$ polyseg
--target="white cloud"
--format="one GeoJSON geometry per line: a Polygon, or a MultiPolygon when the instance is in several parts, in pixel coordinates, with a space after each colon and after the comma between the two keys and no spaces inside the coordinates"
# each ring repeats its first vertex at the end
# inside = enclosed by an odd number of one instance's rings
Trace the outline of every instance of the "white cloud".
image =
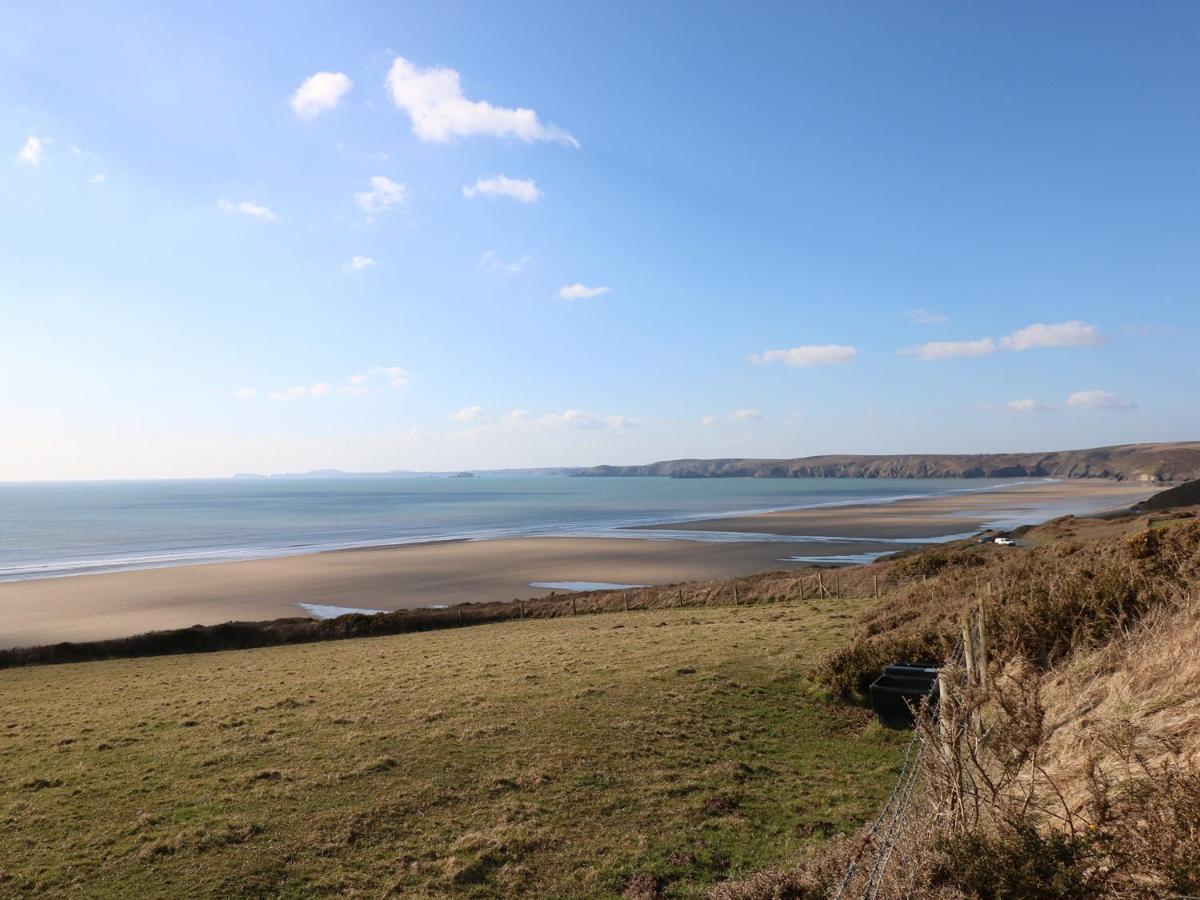
{"type": "Polygon", "coordinates": [[[377,265],[375,260],[366,256],[355,256],[342,266],[343,271],[349,274],[361,273],[377,265]]]}
{"type": "Polygon", "coordinates": [[[254,388],[244,387],[235,391],[234,395],[236,399],[243,401],[253,400],[258,396],[258,392],[254,388]]]}
{"type": "Polygon", "coordinates": [[[89,184],[104,184],[107,180],[107,175],[100,173],[94,173],[89,180],[89,184]]]}
{"type": "Polygon", "coordinates": [[[1093,410],[1127,410],[1136,408],[1137,404],[1130,400],[1119,397],[1105,390],[1094,389],[1074,392],[1068,397],[1067,404],[1072,407],[1093,410]]]}
{"type": "Polygon", "coordinates": [[[715,426],[718,421],[716,417],[711,415],[705,415],[698,421],[701,426],[706,428],[715,426]]]}
{"type": "Polygon", "coordinates": [[[473,186],[463,186],[462,191],[464,197],[488,196],[495,197],[505,196],[526,204],[533,203],[542,198],[542,193],[532,179],[514,179],[500,174],[489,178],[479,178],[473,186]]]}
{"type": "Polygon", "coordinates": [[[905,314],[908,319],[918,324],[925,325],[932,325],[943,324],[949,321],[947,316],[932,312],[923,308],[907,310],[905,314]]]}
{"type": "Polygon", "coordinates": [[[554,141],[578,148],[580,144],[568,132],[556,126],[543,124],[534,110],[523,108],[508,108],[495,106],[486,101],[469,101],[463,94],[459,71],[443,67],[419,68],[404,58],[396,57],[387,76],[386,83],[396,107],[409,114],[415,135],[423,141],[445,142],[455,137],[482,135],[517,138],[526,142],[539,141],[554,141]]]}
{"type": "Polygon", "coordinates": [[[575,409],[571,409],[559,414],[549,414],[539,419],[538,423],[548,428],[570,430],[595,430],[602,429],[619,430],[640,424],[640,420],[626,416],[614,415],[600,415],[575,409]]]}
{"type": "Polygon", "coordinates": [[[22,162],[29,165],[36,166],[40,164],[44,153],[45,145],[49,139],[29,135],[27,139],[18,154],[18,159],[22,162]]]}
{"type": "Polygon", "coordinates": [[[368,215],[379,213],[406,202],[408,198],[408,192],[406,186],[403,182],[396,182],[385,176],[375,176],[370,179],[371,190],[354,193],[354,202],[368,215]]]}
{"type": "Polygon", "coordinates": [[[752,409],[739,409],[731,414],[731,418],[735,421],[741,422],[758,420],[762,418],[761,414],[758,410],[752,409]]]}
{"type": "Polygon", "coordinates": [[[502,261],[495,252],[490,250],[482,254],[480,261],[481,268],[486,272],[506,277],[520,275],[531,261],[531,257],[526,255],[516,261],[508,262],[502,261]]]}
{"type": "Polygon", "coordinates": [[[566,300],[587,299],[598,297],[610,291],[610,288],[606,286],[590,287],[580,283],[575,283],[561,287],[558,293],[559,298],[566,300]]]}
{"type": "Polygon", "coordinates": [[[450,416],[451,420],[464,424],[478,425],[488,423],[494,421],[495,416],[479,405],[469,405],[459,410],[450,416]]]}
{"type": "Polygon", "coordinates": [[[1008,401],[1005,405],[1005,409],[1011,411],[1025,414],[1032,413],[1047,413],[1055,411],[1054,405],[1032,399],[1019,399],[1008,401]]]}
{"type": "Polygon", "coordinates": [[[336,108],[342,98],[353,87],[353,82],[345,73],[318,72],[303,81],[288,102],[294,113],[301,119],[310,120],[327,111],[336,108]]]}
{"type": "Polygon", "coordinates": [[[330,385],[325,382],[317,382],[310,386],[302,385],[295,386],[284,391],[272,392],[267,395],[268,399],[274,401],[282,401],[303,398],[319,398],[327,396],[331,391],[330,385]]]}
{"type": "Polygon", "coordinates": [[[857,349],[851,346],[835,345],[807,345],[794,348],[767,350],[760,354],[755,352],[749,356],[749,361],[754,364],[766,364],[781,362],[789,366],[798,366],[809,367],[813,366],[846,363],[856,358],[858,354],[857,349]]]}
{"type": "Polygon", "coordinates": [[[1109,338],[1095,326],[1076,320],[1053,324],[1035,323],[1019,330],[997,341],[990,337],[975,340],[930,342],[900,352],[913,355],[925,361],[989,355],[1000,349],[1019,351],[1045,347],[1073,347],[1096,346],[1107,342],[1109,338]]]}
{"type": "Polygon", "coordinates": [[[227,214],[234,213],[246,215],[264,222],[276,223],[281,221],[281,217],[268,207],[249,201],[240,202],[235,204],[222,199],[218,204],[218,209],[227,214]]]}
{"type": "Polygon", "coordinates": [[[964,357],[973,357],[987,355],[996,351],[997,345],[991,337],[972,341],[946,341],[930,342],[902,352],[915,356],[924,361],[928,361],[964,357]]]}
{"type": "Polygon", "coordinates": [[[1107,342],[1109,338],[1100,332],[1097,326],[1075,320],[1053,324],[1036,323],[1021,329],[1008,336],[1001,339],[1001,345],[1006,349],[1020,351],[1043,347],[1075,347],[1096,346],[1107,342]]]}
{"type": "Polygon", "coordinates": [[[366,383],[370,376],[364,373],[361,373],[350,376],[347,380],[352,385],[362,385],[366,383]]]}
{"type": "Polygon", "coordinates": [[[394,367],[376,366],[371,368],[371,374],[384,376],[392,388],[401,388],[410,384],[411,380],[411,373],[400,367],[394,367]]]}
{"type": "Polygon", "coordinates": [[[532,419],[532,415],[529,410],[519,408],[511,411],[504,416],[504,423],[511,425],[519,425],[527,422],[532,419]]]}

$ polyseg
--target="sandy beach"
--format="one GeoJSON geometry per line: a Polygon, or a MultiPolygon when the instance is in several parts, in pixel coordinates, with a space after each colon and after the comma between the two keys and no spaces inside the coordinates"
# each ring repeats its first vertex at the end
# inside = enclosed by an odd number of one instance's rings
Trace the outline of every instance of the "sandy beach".
{"type": "Polygon", "coordinates": [[[1103,482],[1059,482],[880,504],[775,512],[756,516],[712,519],[671,526],[672,530],[736,532],[793,536],[798,540],[713,542],[603,538],[529,538],[410,545],[245,561],[0,583],[0,648],[117,637],[153,630],[236,620],[253,620],[305,615],[304,604],[386,610],[545,595],[551,590],[531,587],[536,582],[666,583],[752,573],[798,565],[787,557],[894,551],[897,545],[863,542],[862,538],[925,539],[976,531],[995,519],[1022,521],[1072,509],[1096,511],[1127,506],[1155,492],[1154,486],[1103,482]],[[854,538],[853,542],[804,542],[805,535],[854,538]]]}

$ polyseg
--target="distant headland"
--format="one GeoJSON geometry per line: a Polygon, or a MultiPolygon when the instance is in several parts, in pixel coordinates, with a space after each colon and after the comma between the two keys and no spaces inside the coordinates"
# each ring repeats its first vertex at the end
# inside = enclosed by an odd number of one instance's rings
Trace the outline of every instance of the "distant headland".
{"type": "Polygon", "coordinates": [[[601,465],[569,473],[580,477],[649,476],[687,478],[753,477],[758,478],[995,478],[1024,477],[1097,478],[1158,483],[1183,482],[1200,478],[1200,441],[1122,445],[1080,450],[1022,453],[864,455],[828,455],[786,459],[727,458],[723,459],[681,459],[629,466],[601,465]]]}

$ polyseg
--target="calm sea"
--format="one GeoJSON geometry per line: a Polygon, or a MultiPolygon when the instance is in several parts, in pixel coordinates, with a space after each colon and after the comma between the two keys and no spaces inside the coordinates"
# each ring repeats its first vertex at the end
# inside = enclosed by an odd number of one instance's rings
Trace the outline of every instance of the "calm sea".
{"type": "MultiPolygon", "coordinates": [[[[586,478],[494,476],[467,478],[374,477],[73,483],[0,484],[0,581],[272,556],[341,548],[450,539],[481,539],[525,535],[603,534],[630,524],[661,524],[748,511],[882,501],[996,487],[1003,483],[984,480],[586,478]]],[[[732,536],[691,532],[689,539],[728,539],[732,536]]],[[[624,532],[621,537],[661,538],[664,533],[624,532]]]]}

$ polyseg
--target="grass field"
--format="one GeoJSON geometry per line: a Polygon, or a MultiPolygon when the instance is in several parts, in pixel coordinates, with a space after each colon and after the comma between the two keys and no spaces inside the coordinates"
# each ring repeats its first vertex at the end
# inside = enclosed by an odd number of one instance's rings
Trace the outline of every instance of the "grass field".
{"type": "Polygon", "coordinates": [[[668,896],[697,896],[717,880],[791,860],[805,843],[854,827],[875,812],[894,782],[904,736],[882,730],[863,711],[828,704],[805,674],[814,660],[845,639],[865,599],[741,607],[602,614],[268,649],[0,671],[0,895],[198,896],[445,895],[618,896],[631,884],[658,884],[668,896]]]}

